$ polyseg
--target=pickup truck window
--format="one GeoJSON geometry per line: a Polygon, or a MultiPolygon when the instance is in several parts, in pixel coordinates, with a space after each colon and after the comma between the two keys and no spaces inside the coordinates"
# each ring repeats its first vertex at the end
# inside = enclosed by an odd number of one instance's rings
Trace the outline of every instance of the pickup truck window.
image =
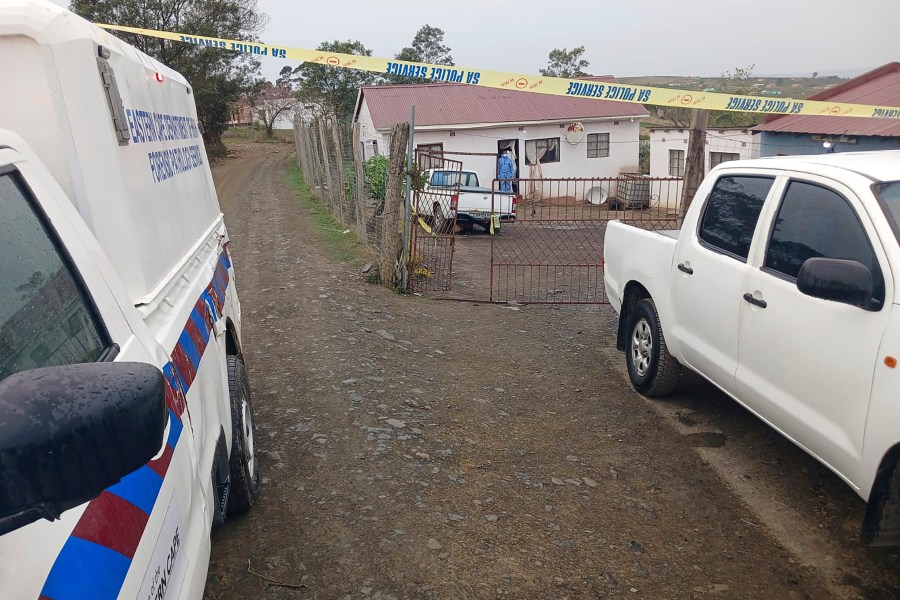
{"type": "Polygon", "coordinates": [[[703,212],[698,233],[700,240],[705,246],[743,261],[747,259],[751,243],[761,210],[774,180],[770,177],[740,176],[724,176],[719,178],[710,194],[703,212]]]}
{"type": "Polygon", "coordinates": [[[876,282],[881,281],[881,272],[872,247],[855,211],[846,199],[835,191],[819,185],[801,181],[790,181],[778,212],[767,249],[764,268],[795,280],[804,262],[810,258],[832,258],[858,261],[870,269],[876,282]]]}
{"type": "Polygon", "coordinates": [[[96,361],[106,347],[102,333],[72,271],[58,249],[51,234],[29,200],[29,192],[12,172],[0,176],[0,254],[10,259],[0,262],[0,379],[27,369],[96,361]]]}
{"type": "Polygon", "coordinates": [[[475,172],[464,172],[441,170],[432,171],[430,182],[430,186],[441,187],[446,187],[460,185],[463,187],[478,187],[478,178],[475,172]]]}
{"type": "Polygon", "coordinates": [[[886,182],[875,184],[873,190],[881,205],[891,225],[898,242],[900,242],[900,180],[893,182],[886,182]]]}

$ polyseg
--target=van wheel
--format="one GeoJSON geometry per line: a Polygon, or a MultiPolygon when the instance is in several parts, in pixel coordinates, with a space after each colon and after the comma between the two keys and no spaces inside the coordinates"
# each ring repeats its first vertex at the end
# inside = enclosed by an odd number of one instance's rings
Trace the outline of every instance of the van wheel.
{"type": "Polygon", "coordinates": [[[260,487],[260,479],[255,436],[254,415],[249,382],[242,355],[229,355],[227,358],[230,402],[232,418],[232,447],[230,461],[231,486],[228,501],[227,511],[229,515],[245,512],[253,506],[260,487]]]}
{"type": "Polygon", "coordinates": [[[636,391],[647,397],[661,397],[669,394],[675,389],[681,374],[681,366],[668,351],[656,308],[652,299],[647,298],[639,302],[630,312],[628,318],[628,336],[625,349],[627,368],[631,382],[636,391]]]}

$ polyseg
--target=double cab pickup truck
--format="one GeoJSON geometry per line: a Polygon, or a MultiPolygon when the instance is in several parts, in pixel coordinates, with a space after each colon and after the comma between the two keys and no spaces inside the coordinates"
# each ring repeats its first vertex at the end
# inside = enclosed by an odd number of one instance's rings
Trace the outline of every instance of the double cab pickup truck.
{"type": "MultiPolygon", "coordinates": [[[[473,171],[463,171],[436,169],[429,169],[424,172],[423,177],[425,183],[422,191],[418,196],[417,213],[430,219],[435,230],[439,233],[448,233],[455,223],[460,225],[464,231],[471,231],[474,224],[480,225],[487,232],[492,233],[491,226],[492,217],[497,217],[501,223],[515,221],[518,198],[515,194],[481,187],[477,173],[473,171]]],[[[495,220],[495,232],[499,225],[495,220]]]]}
{"type": "Polygon", "coordinates": [[[611,221],[604,237],[604,281],[609,300],[619,315],[617,346],[624,354],[633,388],[645,396],[663,396],[672,392],[685,369],[699,374],[837,474],[868,503],[861,538],[868,545],[895,545],[900,539],[900,241],[900,150],[734,161],[715,167],[702,183],[678,231],[653,232],[611,221]]]}

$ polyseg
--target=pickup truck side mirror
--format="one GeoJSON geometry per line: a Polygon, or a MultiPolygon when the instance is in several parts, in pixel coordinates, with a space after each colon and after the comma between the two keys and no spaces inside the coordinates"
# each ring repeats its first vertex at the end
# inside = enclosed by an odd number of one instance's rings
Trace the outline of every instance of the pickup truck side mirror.
{"type": "Polygon", "coordinates": [[[57,366],[14,373],[0,382],[0,536],[42,518],[56,520],[61,513],[96,497],[104,490],[151,460],[160,451],[168,416],[165,400],[165,378],[158,369],[149,364],[108,362],[57,366]]]}
{"type": "Polygon", "coordinates": [[[810,258],[803,263],[797,277],[797,287],[803,293],[810,296],[860,307],[869,310],[879,310],[881,305],[873,302],[874,280],[871,271],[859,261],[825,258],[810,258]]]}

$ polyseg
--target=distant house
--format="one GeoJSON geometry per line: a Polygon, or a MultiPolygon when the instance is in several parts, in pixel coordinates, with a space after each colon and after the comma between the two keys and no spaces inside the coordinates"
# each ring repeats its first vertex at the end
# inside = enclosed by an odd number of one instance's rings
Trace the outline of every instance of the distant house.
{"type": "MultiPolygon", "coordinates": [[[[476,170],[486,186],[496,175],[498,153],[506,149],[511,151],[520,178],[587,178],[614,177],[623,171],[639,171],[639,121],[649,116],[646,109],[638,104],[540,94],[515,90],[504,90],[457,84],[415,84],[404,85],[367,86],[360,89],[355,113],[365,157],[388,153],[391,128],[398,122],[407,122],[412,105],[416,110],[414,142],[417,148],[436,154],[446,153],[446,158],[462,161],[464,169],[476,170]],[[455,152],[484,154],[480,155],[451,154],[455,152]]],[[[590,78],[606,84],[617,82],[613,77],[590,78]]]]}
{"type": "MultiPolygon", "coordinates": [[[[671,127],[651,127],[650,132],[650,176],[655,178],[662,177],[684,177],[685,160],[690,134],[690,129],[671,127]]],[[[751,131],[747,128],[710,128],[707,132],[704,173],[708,173],[710,169],[723,162],[758,157],[758,146],[751,131]]]]}
{"type": "MultiPolygon", "coordinates": [[[[760,156],[819,154],[832,151],[837,152],[900,149],[900,120],[868,118],[840,117],[805,115],[773,115],[766,118],[762,124],[753,128],[753,132],[759,132],[761,151],[760,156]]],[[[900,62],[893,62],[836,86],[810,96],[808,100],[814,100],[900,107],[900,62]]]]}
{"type": "Polygon", "coordinates": [[[230,126],[250,126],[253,122],[253,108],[251,102],[245,97],[241,97],[238,101],[233,104],[230,113],[227,123],[230,126]]]}

